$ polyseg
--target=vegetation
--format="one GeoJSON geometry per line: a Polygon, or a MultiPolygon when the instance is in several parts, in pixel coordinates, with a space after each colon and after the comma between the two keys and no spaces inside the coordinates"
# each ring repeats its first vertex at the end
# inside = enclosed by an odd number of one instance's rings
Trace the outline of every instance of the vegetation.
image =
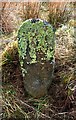
{"type": "Polygon", "coordinates": [[[1,2],[1,8],[0,12],[1,18],[1,24],[2,28],[1,33],[8,33],[13,32],[13,31],[18,29],[18,27],[21,23],[21,21],[31,18],[38,18],[39,17],[39,13],[40,3],[36,2],[20,2],[22,3],[18,2],[1,2]]]}
{"type": "MultiPolygon", "coordinates": [[[[18,119],[25,120],[61,120],[75,120],[76,118],[76,56],[76,43],[75,41],[76,39],[74,30],[76,30],[76,22],[74,18],[75,17],[73,13],[72,12],[74,12],[74,6],[76,6],[76,3],[67,3],[63,5],[61,2],[57,4],[58,3],[49,3],[36,4],[36,5],[39,5],[38,9],[35,9],[39,11],[34,14],[32,13],[34,12],[28,12],[28,14],[24,14],[26,13],[26,3],[4,3],[3,1],[2,6],[2,10],[0,11],[1,17],[2,26],[1,35],[2,33],[1,38],[2,43],[0,45],[0,54],[3,49],[2,58],[2,84],[0,84],[0,93],[1,91],[0,98],[0,103],[2,107],[2,113],[0,113],[0,119],[2,116],[2,120],[18,119]],[[54,26],[56,31],[55,34],[56,38],[55,49],[55,59],[54,78],[51,86],[48,90],[48,95],[39,99],[35,99],[26,93],[24,93],[23,79],[20,68],[18,53],[18,49],[17,34],[15,34],[20,25],[26,19],[30,17],[30,13],[33,19],[36,14],[35,18],[39,17],[40,18],[44,18],[42,17],[46,15],[47,21],[48,19],[48,13],[52,14],[50,16],[50,23],[54,26]],[[52,10],[57,10],[58,5],[58,8],[65,8],[66,4],[68,9],[68,5],[71,10],[71,12],[68,12],[68,14],[66,14],[66,10],[62,9],[64,10],[60,12],[51,12],[47,6],[47,4],[50,5],[50,7],[51,11],[53,7],[56,8],[52,10]],[[67,20],[65,19],[64,21],[62,20],[63,16],[62,16],[65,10],[65,18],[69,17],[68,16],[66,16],[71,13],[71,15],[67,20]],[[8,10],[5,8],[12,8],[10,7],[15,8],[17,9],[11,11],[5,12],[8,10]],[[61,26],[65,23],[66,24],[62,26],[64,27],[59,28],[59,26],[61,26]],[[58,20],[58,16],[59,14],[59,17],[61,14],[62,18],[60,17],[59,18],[58,20]],[[13,34],[12,35],[11,33],[13,30],[13,34]],[[13,16],[14,17],[9,17],[9,16],[13,16]],[[70,28],[70,31],[67,29],[70,28]],[[43,12],[43,16],[41,15],[43,12]],[[9,33],[8,37],[7,33],[9,33]],[[13,41],[14,39],[14,42],[10,42],[13,41]],[[13,18],[12,20],[10,19],[13,18]]],[[[37,8],[33,3],[28,3],[31,5],[30,9],[31,11],[33,5],[37,8]]],[[[33,7],[33,11],[35,12],[33,7]]]]}
{"type": "Polygon", "coordinates": [[[18,49],[20,58],[20,62],[22,69],[24,75],[24,72],[26,72],[26,70],[24,70],[24,65],[23,67],[24,61],[25,60],[26,60],[28,65],[29,64],[40,62],[39,63],[43,61],[48,61],[52,62],[54,55],[54,33],[51,25],[44,21],[43,21],[36,19],[32,19],[30,20],[29,20],[23,23],[23,24],[20,28],[18,32],[18,49]],[[45,55],[43,56],[39,59],[37,54],[41,53],[41,52],[45,55]],[[30,59],[29,57],[29,60],[27,56],[29,55],[30,59]],[[28,55],[26,55],[27,53],[28,55]]]}
{"type": "Polygon", "coordinates": [[[66,3],[68,2],[50,2],[49,5],[49,22],[53,25],[54,29],[58,29],[56,28],[60,27],[68,21],[71,15],[71,14],[70,10],[67,9],[67,5],[69,8],[69,4],[66,3]]]}

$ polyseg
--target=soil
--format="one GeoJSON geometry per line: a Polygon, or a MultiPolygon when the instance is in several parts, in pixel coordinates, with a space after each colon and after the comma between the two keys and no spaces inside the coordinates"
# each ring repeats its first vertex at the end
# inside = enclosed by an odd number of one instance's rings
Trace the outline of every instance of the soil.
{"type": "MultiPolygon", "coordinates": [[[[60,75],[60,73],[64,72],[68,70],[69,63],[64,65],[59,64],[59,60],[58,59],[54,60],[56,61],[56,65],[54,71],[54,77],[51,85],[49,89],[48,90],[48,95],[46,96],[48,103],[48,107],[44,107],[40,112],[47,116],[44,117],[42,116],[39,117],[39,120],[64,120],[62,119],[69,120],[75,120],[76,118],[76,90],[75,88],[73,92],[71,93],[73,94],[68,95],[68,88],[65,83],[64,84],[60,75]],[[49,117],[49,118],[47,117],[48,115],[49,117]]],[[[3,77],[3,91],[8,90],[9,87],[11,90],[11,86],[10,88],[11,84],[13,88],[15,92],[16,92],[15,97],[19,100],[18,103],[18,105],[20,100],[22,100],[25,104],[27,100],[28,101],[28,105],[32,106],[34,109],[36,106],[34,104],[38,99],[28,100],[32,97],[26,93],[28,92],[25,92],[23,82],[23,76],[22,78],[20,67],[18,59],[15,65],[15,63],[14,63],[6,65],[4,65],[2,70],[3,74],[2,73],[3,77]],[[7,78],[9,80],[5,81],[4,77],[5,69],[6,70],[7,78]],[[7,70],[8,68],[8,72],[7,70]]],[[[76,81],[74,77],[72,81],[70,81],[70,85],[72,83],[74,86],[76,83],[76,81]]],[[[33,117],[36,117],[31,115],[30,120],[36,120],[38,119],[33,117]]],[[[25,106],[21,104],[21,105],[23,109],[26,108],[27,110],[27,106],[23,107],[25,106]]],[[[28,110],[29,112],[31,108],[28,108],[28,110]]],[[[19,119],[21,118],[17,118],[15,119],[19,119]]],[[[15,118],[10,118],[13,119],[15,118]]],[[[11,119],[6,119],[9,120],[11,119]]],[[[31,111],[33,111],[32,109],[31,111]]],[[[22,119],[24,119],[23,117],[22,119]]]]}
{"type": "MultiPolygon", "coordinates": [[[[23,83],[23,78],[21,73],[19,61],[18,56],[18,52],[11,63],[8,63],[2,66],[2,80],[3,100],[2,99],[3,107],[3,112],[0,116],[2,115],[3,116],[2,120],[76,120],[76,69],[75,71],[76,65],[76,61],[75,54],[68,62],[67,59],[64,63],[64,59],[60,59],[57,57],[56,56],[55,60],[54,77],[51,85],[48,90],[48,95],[40,99],[35,99],[33,98],[28,94],[25,91],[23,83]],[[21,111],[21,109],[29,115],[29,119],[27,118],[25,118],[24,113],[20,112],[21,111]],[[19,109],[20,111],[15,111],[14,109],[16,109],[15,104],[16,102],[18,106],[19,104],[20,109],[19,109]],[[11,110],[9,105],[8,107],[8,101],[12,106],[11,110]],[[5,117],[5,113],[6,113],[11,114],[9,116],[9,118],[7,114],[6,115],[5,117]],[[11,111],[12,109],[13,111],[13,112],[11,111]],[[68,81],[69,79],[69,83],[68,81]]],[[[5,45],[4,46],[5,48],[5,45]]]]}

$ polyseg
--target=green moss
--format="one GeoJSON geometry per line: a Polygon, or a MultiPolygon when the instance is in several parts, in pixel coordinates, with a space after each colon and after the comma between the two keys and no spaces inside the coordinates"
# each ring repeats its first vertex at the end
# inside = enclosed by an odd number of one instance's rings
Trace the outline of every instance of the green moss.
{"type": "Polygon", "coordinates": [[[18,32],[18,48],[20,59],[21,66],[23,67],[23,63],[26,58],[27,63],[30,64],[40,62],[46,60],[44,61],[49,61],[47,60],[51,61],[53,60],[54,52],[54,34],[52,26],[46,22],[39,20],[36,21],[36,20],[32,22],[31,18],[30,20],[24,22],[20,28],[18,32]],[[37,54],[40,54],[38,53],[42,53],[45,55],[40,57],[42,58],[40,59],[37,58],[37,54]],[[27,59],[27,55],[29,55],[29,60],[27,59]]]}

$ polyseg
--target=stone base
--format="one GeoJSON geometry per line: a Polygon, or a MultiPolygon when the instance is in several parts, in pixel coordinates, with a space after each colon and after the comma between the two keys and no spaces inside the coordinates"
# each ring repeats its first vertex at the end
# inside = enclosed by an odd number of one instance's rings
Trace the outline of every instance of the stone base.
{"type": "Polygon", "coordinates": [[[25,65],[25,67],[27,71],[27,73],[25,77],[24,78],[24,87],[29,94],[36,98],[42,97],[43,96],[47,94],[47,90],[49,87],[52,81],[53,73],[53,66],[54,66],[52,62],[51,64],[48,60],[48,62],[42,63],[38,63],[29,65],[25,65]]]}

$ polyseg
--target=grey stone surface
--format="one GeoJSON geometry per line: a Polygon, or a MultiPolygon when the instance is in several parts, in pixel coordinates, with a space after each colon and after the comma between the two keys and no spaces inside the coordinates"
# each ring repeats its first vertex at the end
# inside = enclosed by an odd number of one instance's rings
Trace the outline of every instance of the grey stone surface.
{"type": "Polygon", "coordinates": [[[47,90],[49,87],[52,81],[53,74],[54,68],[54,45],[55,47],[54,40],[54,34],[52,26],[47,22],[39,19],[34,19],[32,20],[30,19],[25,21],[19,30],[18,35],[19,54],[20,58],[20,62],[23,75],[24,83],[24,87],[28,93],[34,97],[38,98],[43,96],[47,94],[47,90]],[[28,21],[29,23],[31,25],[28,25],[28,21]],[[33,29],[33,33],[32,31],[33,29]]]}

